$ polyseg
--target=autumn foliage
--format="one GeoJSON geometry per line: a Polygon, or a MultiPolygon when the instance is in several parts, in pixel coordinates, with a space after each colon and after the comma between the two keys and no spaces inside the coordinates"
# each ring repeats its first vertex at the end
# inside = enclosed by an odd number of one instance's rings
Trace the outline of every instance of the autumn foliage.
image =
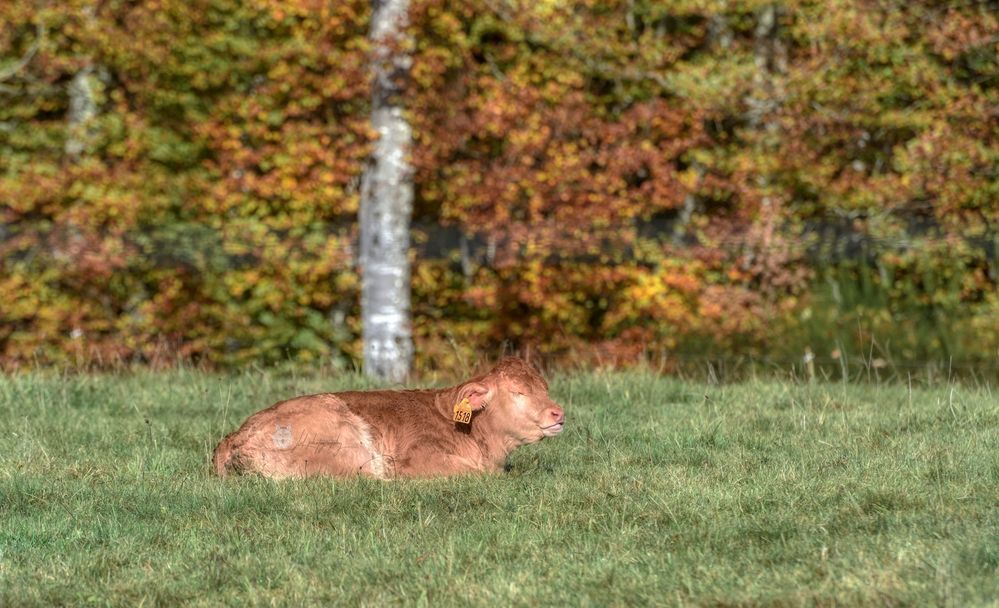
{"type": "MultiPolygon", "coordinates": [[[[827,2],[613,1],[554,2],[416,0],[411,10],[414,62],[406,101],[416,137],[414,312],[418,365],[433,368],[511,347],[598,364],[697,357],[799,357],[806,347],[832,359],[870,351],[899,362],[951,359],[996,366],[999,355],[999,87],[999,19],[992,3],[827,2]]],[[[349,363],[361,354],[355,248],[359,180],[371,142],[366,45],[368,2],[306,0],[16,0],[0,7],[0,360],[5,367],[54,363],[199,360],[216,365],[323,359],[349,363]],[[70,84],[83,70],[98,111],[83,124],[70,122],[70,84]]]]}

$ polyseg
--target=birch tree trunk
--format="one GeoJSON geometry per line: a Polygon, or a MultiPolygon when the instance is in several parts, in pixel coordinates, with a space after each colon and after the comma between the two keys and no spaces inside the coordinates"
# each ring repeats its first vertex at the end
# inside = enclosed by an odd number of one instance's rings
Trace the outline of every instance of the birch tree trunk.
{"type": "MultiPolygon", "coordinates": [[[[91,79],[96,71],[91,60],[88,56],[83,66],[74,76],[68,86],[67,92],[69,100],[69,105],[67,113],[67,135],[63,151],[70,160],[75,162],[83,154],[87,152],[92,137],[91,126],[92,121],[96,116],[98,110],[91,79]]],[[[96,27],[96,15],[94,6],[85,6],[82,12],[85,26],[90,29],[96,27]]]]}
{"type": "Polygon", "coordinates": [[[404,83],[412,60],[405,50],[408,0],[374,0],[370,36],[372,47],[372,125],[379,136],[362,180],[360,208],[360,261],[362,276],[362,313],[365,373],[369,376],[392,382],[400,382],[408,376],[413,354],[410,314],[410,266],[408,256],[413,195],[413,171],[409,162],[412,134],[403,112],[402,97],[404,83]]]}
{"type": "MultiPolygon", "coordinates": [[[[757,10],[757,21],[754,33],[754,57],[755,69],[752,90],[747,100],[747,124],[756,133],[754,147],[758,158],[764,158],[774,153],[780,136],[780,126],[776,116],[785,96],[783,79],[787,71],[787,50],[781,37],[780,24],[781,8],[776,4],[767,4],[757,10]]],[[[760,214],[761,234],[757,251],[746,254],[744,264],[747,268],[758,263],[765,264],[776,223],[781,213],[780,200],[771,193],[771,168],[758,173],[757,184],[762,193],[760,214]]]]}
{"type": "Polygon", "coordinates": [[[90,137],[90,122],[96,117],[97,109],[92,86],[90,79],[94,71],[92,66],[88,63],[75,74],[68,86],[69,107],[67,113],[67,136],[64,149],[65,154],[72,160],[77,160],[87,149],[90,137]]]}
{"type": "Polygon", "coordinates": [[[787,51],[784,43],[780,36],[780,8],[775,4],[769,4],[760,8],[757,13],[757,22],[754,33],[754,62],[756,68],[753,79],[753,90],[748,100],[749,111],[747,117],[751,127],[772,136],[780,129],[774,114],[784,95],[782,76],[787,72],[787,51]]]}

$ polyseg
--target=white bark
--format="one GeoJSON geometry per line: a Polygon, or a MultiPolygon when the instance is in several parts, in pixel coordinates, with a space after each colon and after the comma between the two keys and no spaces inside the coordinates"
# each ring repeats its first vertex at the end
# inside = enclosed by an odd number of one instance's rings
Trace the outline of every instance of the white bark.
{"type": "Polygon", "coordinates": [[[76,159],[87,150],[90,137],[90,123],[97,114],[97,107],[91,82],[93,67],[88,64],[75,74],[68,87],[69,107],[67,114],[67,136],[64,148],[65,154],[72,159],[76,159]]]}
{"type": "Polygon", "coordinates": [[[411,129],[404,115],[401,100],[403,81],[408,74],[411,60],[404,50],[409,0],[374,0],[371,27],[373,89],[372,96],[372,125],[378,134],[370,161],[362,180],[360,211],[360,260],[362,275],[362,313],[364,352],[364,370],[367,375],[392,382],[400,382],[408,376],[413,354],[410,314],[410,266],[408,256],[413,195],[413,171],[409,161],[412,139],[411,129]]]}
{"type": "MultiPolygon", "coordinates": [[[[754,33],[754,56],[755,70],[752,91],[747,100],[747,121],[751,129],[757,132],[756,150],[760,157],[773,151],[777,143],[776,139],[780,134],[780,126],[776,115],[783,101],[784,95],[783,78],[787,71],[787,50],[780,36],[780,24],[781,8],[776,4],[768,4],[757,11],[757,23],[754,33]]],[[[776,207],[781,202],[770,196],[771,175],[763,171],[757,177],[757,184],[763,192],[759,222],[761,226],[761,241],[759,245],[762,251],[751,251],[745,256],[744,268],[752,267],[758,254],[766,255],[780,210],[776,207]]]]}
{"type": "Polygon", "coordinates": [[[773,114],[779,106],[784,95],[782,77],[787,71],[787,52],[784,44],[780,37],[779,24],[780,9],[774,3],[763,7],[758,11],[756,27],[754,33],[754,61],[756,69],[753,80],[753,90],[746,103],[749,107],[748,118],[750,126],[755,129],[761,129],[771,134],[775,133],[779,128],[773,114]]]}
{"type": "MultiPolygon", "coordinates": [[[[68,85],[69,107],[67,113],[67,136],[63,151],[70,159],[75,160],[88,149],[92,135],[92,122],[98,111],[92,80],[96,71],[89,57],[84,65],[74,76],[68,85]]],[[[84,22],[89,29],[96,27],[95,7],[87,5],[82,12],[84,22]]]]}

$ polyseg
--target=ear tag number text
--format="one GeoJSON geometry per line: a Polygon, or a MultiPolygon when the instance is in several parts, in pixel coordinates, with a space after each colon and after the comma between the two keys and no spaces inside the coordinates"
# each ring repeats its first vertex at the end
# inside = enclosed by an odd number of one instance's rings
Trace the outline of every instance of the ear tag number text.
{"type": "Polygon", "coordinates": [[[472,408],[468,399],[469,398],[464,398],[454,406],[454,421],[464,424],[470,424],[472,413],[472,408]]]}

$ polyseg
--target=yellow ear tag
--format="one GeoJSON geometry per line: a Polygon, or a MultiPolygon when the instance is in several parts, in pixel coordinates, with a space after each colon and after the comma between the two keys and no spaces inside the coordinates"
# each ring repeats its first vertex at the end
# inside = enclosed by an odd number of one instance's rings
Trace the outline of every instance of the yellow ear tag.
{"type": "Polygon", "coordinates": [[[472,416],[472,408],[468,399],[469,398],[464,398],[454,406],[454,421],[464,424],[469,424],[472,416]]]}

